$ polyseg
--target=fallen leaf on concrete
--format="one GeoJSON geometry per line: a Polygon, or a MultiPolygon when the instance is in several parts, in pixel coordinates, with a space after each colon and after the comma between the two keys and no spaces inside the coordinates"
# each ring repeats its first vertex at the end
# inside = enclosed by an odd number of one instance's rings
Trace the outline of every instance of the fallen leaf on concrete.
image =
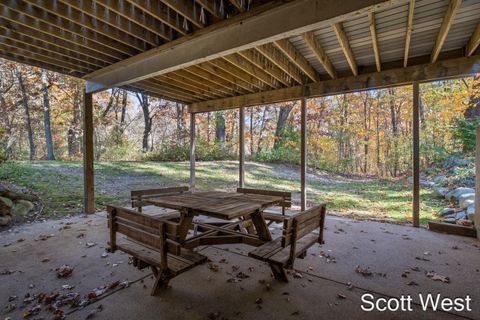
{"type": "Polygon", "coordinates": [[[208,266],[209,269],[214,272],[218,272],[219,270],[219,266],[215,264],[211,263],[209,263],[208,266]]]}
{"type": "Polygon", "coordinates": [[[10,242],[5,244],[4,243],[3,247],[7,247],[12,245],[12,243],[10,242]]]}
{"type": "Polygon", "coordinates": [[[91,319],[98,313],[102,311],[103,311],[103,305],[99,305],[97,308],[89,312],[87,316],[86,315],[86,319],[91,319]]]}
{"type": "Polygon", "coordinates": [[[12,303],[10,303],[4,307],[4,312],[7,313],[11,312],[16,309],[16,304],[12,303]]]}
{"type": "Polygon", "coordinates": [[[337,298],[340,299],[346,299],[346,296],[342,294],[337,294],[337,298]]]}
{"type": "Polygon", "coordinates": [[[41,262],[43,263],[51,261],[49,260],[51,259],[47,257],[43,257],[45,258],[42,258],[41,262]]]}
{"type": "Polygon", "coordinates": [[[96,243],[94,242],[87,242],[86,245],[87,248],[90,248],[96,245],[96,243]]]}
{"type": "Polygon", "coordinates": [[[303,278],[302,274],[298,272],[294,272],[293,275],[294,278],[298,278],[299,279],[303,278]]]}
{"type": "Polygon", "coordinates": [[[420,270],[420,268],[416,266],[409,268],[413,271],[419,272],[420,270]]]}
{"type": "Polygon", "coordinates": [[[8,269],[3,269],[5,270],[0,271],[0,275],[9,275],[15,273],[16,271],[8,269]]]}
{"type": "Polygon", "coordinates": [[[64,278],[68,277],[72,274],[73,270],[73,268],[68,265],[65,264],[60,267],[56,269],[57,275],[60,278],[64,278]]]}
{"type": "Polygon", "coordinates": [[[418,286],[418,283],[417,283],[413,281],[409,281],[411,282],[407,283],[407,285],[412,286],[418,286]]]}
{"type": "Polygon", "coordinates": [[[75,287],[74,286],[67,284],[66,285],[62,285],[62,289],[67,290],[71,290],[75,287]]]}
{"type": "Polygon", "coordinates": [[[257,298],[255,301],[256,304],[262,304],[263,303],[263,299],[261,298],[257,298]]]}
{"type": "Polygon", "coordinates": [[[104,258],[108,257],[108,253],[106,251],[102,253],[101,258],[104,258]]]}
{"type": "Polygon", "coordinates": [[[435,281],[440,281],[445,283],[449,283],[450,281],[449,277],[443,276],[438,274],[433,271],[429,271],[431,272],[427,272],[426,275],[428,277],[435,281]]]}
{"type": "Polygon", "coordinates": [[[54,237],[54,234],[41,234],[34,240],[37,241],[44,241],[52,237],[54,237]]]}
{"type": "Polygon", "coordinates": [[[423,257],[415,257],[416,260],[425,261],[430,261],[430,260],[423,257]]]}
{"type": "Polygon", "coordinates": [[[372,271],[370,271],[369,267],[361,267],[358,265],[357,264],[355,271],[355,272],[360,274],[364,276],[371,276],[373,275],[372,271]]]}
{"type": "Polygon", "coordinates": [[[34,315],[36,315],[41,312],[41,307],[40,305],[36,305],[31,308],[27,309],[24,313],[23,316],[25,319],[29,318],[34,315]]]}
{"type": "Polygon", "coordinates": [[[26,240],[25,238],[20,238],[17,240],[18,243],[22,242],[26,240]]]}

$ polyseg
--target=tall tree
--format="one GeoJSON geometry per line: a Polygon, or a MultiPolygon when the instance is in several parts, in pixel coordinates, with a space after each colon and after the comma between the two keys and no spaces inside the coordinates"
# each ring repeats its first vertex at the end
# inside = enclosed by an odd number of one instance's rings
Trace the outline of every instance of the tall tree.
{"type": "Polygon", "coordinates": [[[24,108],[25,114],[25,120],[27,128],[28,139],[29,143],[29,155],[30,161],[34,159],[36,155],[36,148],[35,144],[31,118],[29,102],[27,90],[24,82],[24,78],[22,72],[16,67],[16,74],[19,85],[21,91],[22,99],[22,103],[24,108]]]}
{"type": "Polygon", "coordinates": [[[215,114],[215,135],[216,141],[215,139],[216,144],[218,144],[221,150],[223,150],[225,145],[225,117],[223,113],[224,112],[218,111],[215,114]]]}
{"type": "Polygon", "coordinates": [[[274,144],[273,149],[276,150],[281,146],[285,132],[286,125],[289,115],[296,104],[298,102],[296,101],[292,102],[290,102],[281,107],[280,108],[278,116],[277,122],[274,139],[274,144]]]}
{"type": "Polygon", "coordinates": [[[76,157],[80,151],[80,144],[81,128],[80,124],[81,120],[82,91],[82,87],[79,82],[80,81],[75,81],[73,85],[72,108],[72,117],[68,127],[67,134],[67,141],[68,157],[72,158],[76,157]]]}
{"type": "Polygon", "coordinates": [[[55,160],[54,151],[54,147],[52,138],[51,127],[50,106],[50,102],[48,90],[48,75],[46,70],[42,70],[41,78],[42,84],[43,105],[44,117],[44,127],[46,144],[47,154],[47,160],[55,160]]]}
{"type": "Polygon", "coordinates": [[[144,127],[142,143],[142,150],[143,152],[147,152],[150,150],[149,145],[149,139],[152,128],[152,119],[150,107],[150,103],[148,97],[148,96],[143,93],[136,93],[136,96],[142,109],[143,113],[144,123],[144,127]]]}

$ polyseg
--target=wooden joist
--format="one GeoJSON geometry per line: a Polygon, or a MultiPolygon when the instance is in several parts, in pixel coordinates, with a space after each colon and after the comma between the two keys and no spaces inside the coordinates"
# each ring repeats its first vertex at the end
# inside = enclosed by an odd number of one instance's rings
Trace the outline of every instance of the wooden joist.
{"type": "Polygon", "coordinates": [[[470,237],[477,237],[477,232],[475,228],[470,226],[463,226],[449,223],[435,222],[430,221],[429,223],[428,221],[429,230],[437,232],[470,237]]]}
{"type": "Polygon", "coordinates": [[[250,106],[262,104],[266,104],[299,99],[303,97],[309,98],[327,95],[346,93],[363,90],[377,89],[395,86],[410,84],[414,81],[432,81],[473,75],[480,72],[480,65],[478,62],[478,56],[471,56],[441,61],[431,64],[420,64],[404,68],[391,69],[373,73],[363,74],[313,83],[302,86],[297,86],[234,97],[194,103],[189,106],[188,112],[203,112],[236,108],[239,106],[250,106]]]}
{"type": "Polygon", "coordinates": [[[251,63],[256,67],[264,71],[275,79],[279,82],[286,86],[290,86],[293,82],[291,78],[285,75],[281,69],[277,66],[267,62],[265,56],[258,51],[254,49],[255,50],[247,50],[239,52],[242,57],[251,63]]]}
{"type": "Polygon", "coordinates": [[[376,27],[375,15],[374,12],[369,12],[368,16],[369,20],[369,24],[372,40],[372,45],[374,53],[376,67],[378,72],[382,71],[381,70],[381,63],[380,54],[378,46],[378,41],[376,27]]]}
{"type": "Polygon", "coordinates": [[[235,65],[230,63],[223,59],[216,59],[206,63],[211,64],[223,70],[223,71],[232,75],[239,79],[244,81],[257,89],[262,90],[266,87],[263,82],[258,79],[235,65]]]}
{"type": "Polygon", "coordinates": [[[161,2],[177,12],[189,21],[198,28],[202,28],[205,26],[200,19],[200,9],[195,6],[195,1],[183,0],[161,0],[161,2]]]}
{"type": "Polygon", "coordinates": [[[341,22],[339,22],[332,25],[335,32],[336,36],[349,65],[352,71],[353,75],[357,76],[358,72],[358,69],[353,52],[350,46],[348,38],[343,28],[343,26],[341,22]]]}
{"type": "Polygon", "coordinates": [[[233,65],[241,69],[264,83],[271,88],[279,88],[279,83],[275,81],[272,77],[263,70],[256,67],[251,63],[239,54],[235,54],[220,58],[227,61],[233,65]]]}
{"type": "Polygon", "coordinates": [[[407,68],[408,62],[409,52],[411,40],[411,37],[413,29],[413,21],[415,4],[415,0],[410,0],[409,7],[407,22],[406,37],[405,41],[404,56],[404,61],[403,66],[407,68]]]}
{"type": "Polygon", "coordinates": [[[310,64],[307,60],[295,47],[289,40],[285,39],[280,39],[282,40],[275,41],[274,44],[285,56],[289,58],[291,62],[297,66],[305,74],[314,82],[318,82],[319,78],[318,74],[314,68],[310,64]]]}
{"type": "Polygon", "coordinates": [[[307,32],[302,35],[304,40],[312,51],[325,70],[330,76],[334,80],[337,76],[336,72],[330,60],[318,41],[315,36],[313,32],[307,32]]]}
{"type": "Polygon", "coordinates": [[[378,0],[347,1],[340,6],[335,2],[329,2],[322,6],[318,5],[318,0],[302,0],[289,2],[273,8],[266,9],[262,6],[242,15],[224,21],[217,26],[213,25],[200,30],[187,38],[183,37],[151,50],[93,73],[87,76],[87,90],[91,92],[103,90],[115,86],[119,86],[135,82],[147,78],[181,69],[203,62],[226,56],[239,51],[246,50],[287,37],[318,29],[319,27],[336,22],[341,15],[343,20],[369,12],[373,7],[377,9],[393,5],[392,1],[378,0]]]}
{"type": "Polygon", "coordinates": [[[446,13],[441,25],[431,56],[431,61],[432,63],[436,61],[446,39],[449,31],[452,25],[457,11],[461,4],[462,0],[450,0],[450,2],[446,13]]]}
{"type": "Polygon", "coordinates": [[[479,46],[480,44],[480,22],[479,22],[476,27],[474,32],[468,42],[466,48],[466,56],[471,56],[479,46]]]}
{"type": "Polygon", "coordinates": [[[298,68],[290,62],[290,60],[285,57],[276,47],[271,44],[266,44],[256,48],[256,50],[263,54],[270,62],[278,67],[289,77],[295,80],[299,84],[304,84],[304,77],[298,68]]]}

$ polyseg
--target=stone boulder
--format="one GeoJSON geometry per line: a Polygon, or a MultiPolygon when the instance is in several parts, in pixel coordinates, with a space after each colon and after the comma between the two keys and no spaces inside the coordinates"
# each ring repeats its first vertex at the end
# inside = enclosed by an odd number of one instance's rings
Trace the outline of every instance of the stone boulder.
{"type": "Polygon", "coordinates": [[[0,226],[4,226],[8,225],[11,221],[12,220],[12,216],[10,215],[3,215],[5,216],[0,216],[0,226]]]}
{"type": "Polygon", "coordinates": [[[452,208],[443,208],[445,209],[441,210],[440,214],[443,216],[446,216],[451,215],[455,213],[455,210],[452,208]]]}
{"type": "Polygon", "coordinates": [[[432,195],[437,198],[444,198],[445,196],[449,191],[449,189],[448,188],[438,187],[433,189],[432,195]]]}
{"type": "Polygon", "coordinates": [[[450,201],[458,201],[460,196],[464,194],[473,193],[474,195],[475,191],[475,190],[471,188],[461,187],[459,187],[448,192],[445,196],[446,199],[450,201]]]}
{"type": "Polygon", "coordinates": [[[433,182],[429,181],[420,181],[420,186],[424,188],[430,188],[434,186],[435,184],[433,182]]]}
{"type": "Polygon", "coordinates": [[[32,202],[25,200],[16,200],[14,204],[11,211],[12,213],[12,215],[19,215],[23,216],[30,212],[34,207],[34,205],[32,202]]]}
{"type": "Polygon", "coordinates": [[[474,204],[475,200],[475,193],[463,193],[465,194],[461,194],[458,198],[458,200],[460,208],[464,208],[471,204],[473,203],[468,203],[468,201],[472,201],[474,204]]]}
{"type": "Polygon", "coordinates": [[[466,210],[466,214],[468,219],[469,220],[473,222],[474,222],[475,210],[475,206],[474,204],[469,206],[468,206],[466,210]]]}
{"type": "Polygon", "coordinates": [[[455,219],[458,220],[464,220],[468,217],[467,216],[465,211],[460,211],[456,213],[455,219]]]}
{"type": "Polygon", "coordinates": [[[11,210],[12,206],[13,208],[13,203],[9,198],[3,197],[0,196],[0,215],[5,215],[10,214],[11,210]]]}
{"type": "Polygon", "coordinates": [[[440,185],[445,183],[446,181],[447,183],[447,177],[444,175],[440,175],[438,176],[434,176],[432,179],[432,180],[435,184],[439,184],[440,185]]]}

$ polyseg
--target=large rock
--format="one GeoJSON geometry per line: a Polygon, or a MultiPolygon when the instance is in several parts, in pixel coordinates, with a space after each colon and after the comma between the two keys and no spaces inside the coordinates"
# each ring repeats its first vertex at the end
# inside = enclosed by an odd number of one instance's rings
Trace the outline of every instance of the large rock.
{"type": "Polygon", "coordinates": [[[445,208],[439,213],[443,216],[447,216],[455,213],[455,210],[452,208],[445,208]]]}
{"type": "Polygon", "coordinates": [[[475,193],[463,193],[465,194],[461,194],[458,198],[460,208],[464,208],[473,203],[468,203],[469,199],[470,200],[474,202],[475,200],[475,193]]]}
{"type": "Polygon", "coordinates": [[[466,213],[468,220],[469,220],[475,223],[474,221],[475,211],[475,205],[471,205],[467,207],[466,213]]]}
{"type": "Polygon", "coordinates": [[[439,184],[440,185],[446,182],[447,181],[447,177],[444,175],[438,175],[440,176],[436,176],[432,178],[432,180],[435,184],[439,184]]]}
{"type": "Polygon", "coordinates": [[[461,167],[469,165],[472,162],[466,159],[462,159],[460,154],[457,155],[452,155],[447,158],[444,164],[445,169],[446,168],[455,167],[461,167]]]}
{"type": "Polygon", "coordinates": [[[449,190],[448,188],[438,187],[433,189],[432,195],[438,198],[444,198],[447,193],[449,192],[449,190]]]}
{"type": "Polygon", "coordinates": [[[0,226],[5,226],[9,224],[11,222],[12,218],[10,215],[3,215],[5,216],[0,216],[0,226]]]}
{"type": "Polygon", "coordinates": [[[13,203],[9,198],[4,197],[0,197],[0,215],[5,215],[10,214],[13,203]]]}
{"type": "Polygon", "coordinates": [[[434,186],[435,184],[433,182],[427,181],[420,181],[420,186],[425,188],[429,188],[434,186]]]}
{"type": "Polygon", "coordinates": [[[448,192],[445,196],[447,200],[452,201],[458,201],[460,196],[464,194],[473,193],[474,195],[475,191],[475,190],[471,188],[461,187],[459,187],[448,192]]]}
{"type": "Polygon", "coordinates": [[[11,209],[12,215],[25,215],[31,210],[35,207],[34,206],[32,202],[25,200],[17,200],[14,204],[13,208],[11,209]]]}
{"type": "Polygon", "coordinates": [[[467,216],[465,211],[460,211],[456,213],[455,219],[458,220],[465,220],[467,216]]]}

